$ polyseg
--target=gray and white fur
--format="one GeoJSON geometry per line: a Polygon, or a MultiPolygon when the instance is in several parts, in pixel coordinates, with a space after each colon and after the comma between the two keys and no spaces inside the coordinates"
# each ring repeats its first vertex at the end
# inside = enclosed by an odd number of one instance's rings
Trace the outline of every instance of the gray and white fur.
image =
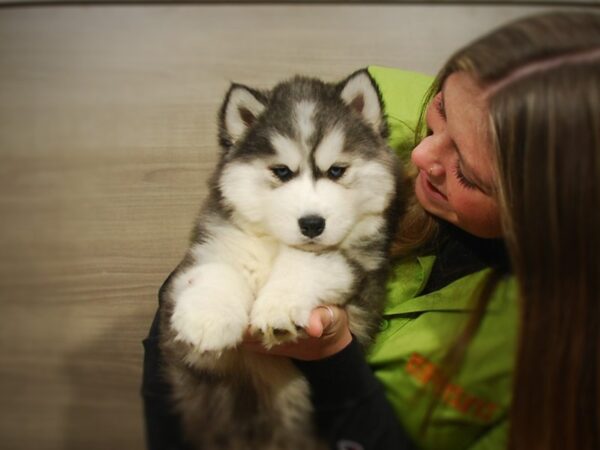
{"type": "Polygon", "coordinates": [[[387,129],[380,92],[366,70],[358,71],[336,85],[301,76],[279,84],[269,91],[259,91],[236,83],[230,87],[219,114],[221,158],[210,182],[210,193],[200,212],[186,256],[161,289],[161,348],[165,362],[165,375],[172,388],[174,410],[181,415],[184,437],[197,449],[295,450],[320,448],[312,428],[309,384],[289,359],[247,352],[238,346],[248,328],[259,334],[267,347],[298,338],[313,308],[323,304],[343,305],[349,313],[351,331],[363,345],[368,345],[378,328],[385,292],[389,247],[403,203],[399,187],[403,181],[399,163],[387,143],[387,129]]]}

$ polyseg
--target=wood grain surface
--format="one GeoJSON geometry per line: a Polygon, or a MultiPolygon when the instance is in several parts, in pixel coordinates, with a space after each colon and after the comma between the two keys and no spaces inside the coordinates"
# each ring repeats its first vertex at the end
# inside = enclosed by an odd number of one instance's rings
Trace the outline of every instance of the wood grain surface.
{"type": "Polygon", "coordinates": [[[215,118],[223,96],[231,80],[263,88],[299,72],[333,81],[371,63],[433,73],[452,50],[499,23],[543,8],[511,6],[460,6],[206,5],[200,6],[79,6],[11,8],[0,10],[0,400],[0,447],[5,450],[30,449],[141,449],[144,445],[140,386],[144,339],[156,306],[156,291],[187,247],[187,237],[217,155],[215,118]]]}

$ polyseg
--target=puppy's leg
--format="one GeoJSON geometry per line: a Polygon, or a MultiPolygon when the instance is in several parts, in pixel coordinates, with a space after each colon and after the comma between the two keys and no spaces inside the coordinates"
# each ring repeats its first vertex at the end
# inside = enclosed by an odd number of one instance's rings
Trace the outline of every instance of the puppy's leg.
{"type": "Polygon", "coordinates": [[[310,253],[283,246],[273,266],[270,277],[260,292],[252,308],[250,319],[252,329],[263,334],[263,343],[267,346],[272,346],[287,340],[296,339],[298,328],[306,327],[312,309],[323,303],[335,304],[344,303],[353,287],[354,279],[352,270],[346,259],[341,254],[333,252],[320,254],[310,253]]]}
{"type": "Polygon", "coordinates": [[[170,324],[175,333],[175,339],[192,345],[198,353],[212,352],[220,352],[226,349],[235,347],[241,340],[249,322],[249,311],[253,298],[251,290],[243,276],[229,265],[222,263],[210,263],[197,266],[193,266],[177,276],[173,283],[172,297],[174,301],[173,313],[170,320],[170,324]]]}

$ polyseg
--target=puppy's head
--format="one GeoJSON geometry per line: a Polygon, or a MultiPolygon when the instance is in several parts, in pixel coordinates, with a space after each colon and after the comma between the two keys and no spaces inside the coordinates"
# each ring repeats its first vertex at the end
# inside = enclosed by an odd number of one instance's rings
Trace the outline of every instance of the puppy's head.
{"type": "Polygon", "coordinates": [[[380,94],[367,71],[360,70],[338,84],[330,84],[314,79],[298,77],[278,85],[271,91],[263,92],[238,84],[231,85],[220,112],[220,142],[223,151],[218,181],[221,196],[237,221],[273,236],[288,245],[308,249],[323,249],[337,247],[363,227],[362,233],[373,232],[381,226],[383,214],[391,202],[396,190],[397,162],[386,143],[387,131],[380,94]]]}

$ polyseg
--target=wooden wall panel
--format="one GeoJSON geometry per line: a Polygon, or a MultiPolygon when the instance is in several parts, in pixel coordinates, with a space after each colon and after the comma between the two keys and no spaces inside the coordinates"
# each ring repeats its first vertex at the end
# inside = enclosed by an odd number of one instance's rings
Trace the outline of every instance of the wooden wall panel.
{"type": "Polygon", "coordinates": [[[510,6],[499,7],[461,6],[206,5],[200,6],[78,6],[11,8],[0,9],[0,399],[0,446],[4,449],[129,449],[143,449],[143,421],[139,394],[143,340],[155,310],[157,289],[186,249],[188,233],[217,154],[215,117],[223,95],[232,80],[263,88],[295,73],[313,74],[332,81],[368,64],[380,64],[433,73],[452,50],[494,25],[541,8],[510,6]]]}

